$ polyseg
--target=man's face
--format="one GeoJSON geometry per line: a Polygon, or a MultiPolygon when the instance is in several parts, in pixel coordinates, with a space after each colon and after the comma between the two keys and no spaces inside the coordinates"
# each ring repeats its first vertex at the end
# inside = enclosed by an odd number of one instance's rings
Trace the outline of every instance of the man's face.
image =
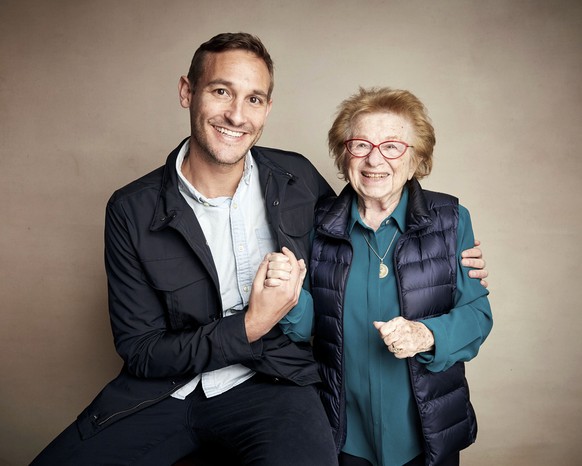
{"type": "Polygon", "coordinates": [[[270,78],[268,69],[264,61],[250,52],[241,50],[232,50],[219,53],[209,53],[205,58],[204,71],[195,85],[183,77],[180,82],[180,96],[182,106],[190,108],[191,126],[190,155],[204,158],[208,162],[222,165],[233,165],[241,162],[247,152],[259,140],[272,103],[268,97],[270,78]]]}

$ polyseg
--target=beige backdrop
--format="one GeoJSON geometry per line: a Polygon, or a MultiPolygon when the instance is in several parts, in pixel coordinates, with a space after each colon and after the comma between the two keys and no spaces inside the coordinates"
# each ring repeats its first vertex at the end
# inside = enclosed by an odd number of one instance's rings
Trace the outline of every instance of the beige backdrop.
{"type": "Polygon", "coordinates": [[[458,195],[471,212],[477,237],[482,240],[489,268],[495,326],[479,357],[467,366],[480,426],[478,443],[462,454],[465,465],[575,465],[582,456],[581,300],[580,269],[581,191],[582,3],[556,0],[430,1],[184,0],[168,1],[70,0],[56,1],[0,0],[0,303],[0,465],[26,465],[44,445],[72,421],[121,365],[114,352],[107,314],[102,235],[105,202],[114,189],[159,165],[189,129],[188,114],[178,105],[177,84],[197,46],[218,32],[243,30],[260,35],[276,61],[275,103],[261,144],[299,151],[309,156],[336,188],[342,188],[326,150],[325,136],[337,104],[360,86],[387,85],[412,89],[427,105],[438,132],[434,173],[423,185],[458,195]]]}

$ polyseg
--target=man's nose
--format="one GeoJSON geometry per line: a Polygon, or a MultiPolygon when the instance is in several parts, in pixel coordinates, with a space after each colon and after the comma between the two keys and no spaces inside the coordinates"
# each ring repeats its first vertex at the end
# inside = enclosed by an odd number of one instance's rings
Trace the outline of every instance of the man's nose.
{"type": "Polygon", "coordinates": [[[244,123],[245,119],[244,112],[244,101],[237,99],[233,99],[229,104],[225,112],[226,117],[233,125],[238,126],[244,123]]]}

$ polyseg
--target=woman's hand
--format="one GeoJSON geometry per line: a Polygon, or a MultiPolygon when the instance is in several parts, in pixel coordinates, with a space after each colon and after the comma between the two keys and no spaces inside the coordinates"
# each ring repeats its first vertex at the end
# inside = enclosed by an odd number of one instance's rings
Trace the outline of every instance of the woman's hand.
{"type": "Polygon", "coordinates": [[[373,322],[381,337],[390,352],[392,352],[396,358],[401,359],[415,356],[418,353],[434,349],[434,337],[431,331],[425,325],[420,322],[410,321],[402,317],[397,317],[387,322],[373,322]]]}
{"type": "Polygon", "coordinates": [[[298,302],[303,282],[306,275],[306,268],[303,259],[298,261],[293,253],[288,248],[282,247],[282,254],[287,260],[279,257],[272,261],[268,258],[275,253],[267,255],[260,264],[252,286],[248,309],[245,315],[245,325],[248,341],[253,343],[271,330],[298,302]],[[269,269],[271,261],[277,264],[269,274],[269,269]],[[285,266],[281,267],[282,262],[285,266]]]}
{"type": "MultiPolygon", "coordinates": [[[[263,284],[268,287],[273,287],[280,286],[282,282],[290,280],[291,274],[293,268],[289,256],[283,253],[274,252],[267,254],[266,259],[268,263],[266,278],[263,284]]],[[[307,272],[305,263],[303,259],[299,259],[297,263],[299,267],[301,284],[302,284],[307,272]]]]}

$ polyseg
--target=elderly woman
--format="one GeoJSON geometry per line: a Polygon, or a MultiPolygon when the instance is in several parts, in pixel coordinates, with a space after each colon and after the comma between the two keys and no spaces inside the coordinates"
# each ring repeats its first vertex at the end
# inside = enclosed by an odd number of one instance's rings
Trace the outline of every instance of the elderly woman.
{"type": "MultiPolygon", "coordinates": [[[[486,278],[486,270],[468,271],[467,266],[484,267],[479,250],[472,247],[474,240],[468,211],[452,196],[423,190],[418,181],[431,172],[435,134],[423,104],[411,92],[383,88],[363,90],[342,103],[329,134],[329,148],[338,168],[348,183],[339,196],[330,199],[318,208],[310,267],[310,293],[302,289],[298,304],[280,325],[293,340],[308,340],[313,330],[314,353],[320,365],[322,380],[321,395],[334,434],[341,466],[436,465],[459,465],[459,451],[475,441],[477,427],[462,363],[474,358],[491,329],[492,319],[485,283],[468,277],[486,278]]],[[[267,286],[277,286],[280,280],[288,280],[293,264],[300,265],[289,250],[268,255],[267,286]]]]}
{"type": "Polygon", "coordinates": [[[459,465],[459,451],[475,441],[477,426],[464,373],[464,362],[474,358],[492,328],[492,318],[486,290],[477,280],[470,279],[461,263],[461,252],[473,245],[474,240],[469,213],[454,196],[423,190],[418,181],[430,173],[435,136],[424,105],[409,91],[383,88],[364,90],[344,101],[329,133],[329,147],[338,169],[348,183],[338,197],[331,199],[318,210],[310,269],[311,293],[314,304],[314,353],[320,364],[323,381],[322,398],[330,420],[340,455],[340,465],[459,465]]]}

